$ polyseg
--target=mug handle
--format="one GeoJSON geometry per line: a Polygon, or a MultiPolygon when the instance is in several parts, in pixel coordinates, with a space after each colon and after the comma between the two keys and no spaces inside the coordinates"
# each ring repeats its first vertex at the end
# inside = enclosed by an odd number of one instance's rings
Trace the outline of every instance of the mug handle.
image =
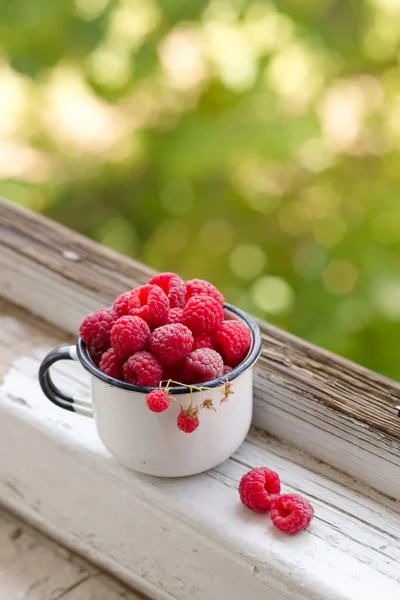
{"type": "Polygon", "coordinates": [[[40,365],[39,374],[39,382],[42,390],[50,401],[59,407],[89,417],[93,417],[93,407],[91,403],[85,399],[62,392],[54,383],[50,375],[49,368],[56,362],[60,360],[78,360],[76,350],[76,346],[73,345],[69,346],[63,346],[56,348],[49,352],[40,365]]]}

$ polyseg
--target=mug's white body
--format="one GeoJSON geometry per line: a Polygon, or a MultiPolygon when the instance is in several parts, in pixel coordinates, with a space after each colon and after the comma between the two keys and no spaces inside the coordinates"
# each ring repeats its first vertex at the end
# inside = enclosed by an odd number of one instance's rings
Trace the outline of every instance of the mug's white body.
{"type": "Polygon", "coordinates": [[[226,376],[233,392],[224,402],[225,376],[206,383],[203,391],[193,390],[193,404],[199,408],[199,427],[191,433],[185,433],[177,428],[177,419],[181,406],[186,409],[191,403],[190,393],[186,393],[187,387],[181,386],[171,389],[173,399],[166,411],[159,413],[150,411],[146,403],[146,395],[150,389],[114,379],[98,369],[92,361],[85,343],[79,338],[76,346],[65,346],[52,350],[43,360],[39,370],[39,382],[44,393],[56,406],[94,418],[99,435],[103,443],[118,460],[128,467],[147,474],[164,477],[181,477],[203,472],[216,466],[230,457],[244,441],[251,423],[253,402],[252,379],[253,368],[261,351],[261,336],[256,323],[245,313],[236,307],[225,303],[225,319],[241,320],[246,323],[252,334],[252,343],[247,357],[226,376]],[[92,387],[92,401],[72,396],[58,389],[51,378],[49,369],[58,360],[78,360],[91,375],[92,387]],[[200,407],[206,398],[212,400],[215,410],[200,407]]]}
{"type": "Polygon", "coordinates": [[[181,405],[186,408],[190,403],[190,394],[178,394],[164,413],[154,413],[149,410],[143,393],[121,389],[107,384],[96,377],[92,377],[92,398],[95,420],[99,435],[104,445],[121,463],[135,470],[152,475],[166,477],[179,477],[199,473],[214,467],[230,457],[238,448],[246,437],[252,419],[252,366],[230,381],[234,393],[228,396],[228,400],[220,404],[223,394],[221,387],[193,393],[193,403],[199,406],[204,399],[212,398],[216,411],[204,408],[199,413],[200,426],[190,434],[180,431],[176,424],[181,405]]]}

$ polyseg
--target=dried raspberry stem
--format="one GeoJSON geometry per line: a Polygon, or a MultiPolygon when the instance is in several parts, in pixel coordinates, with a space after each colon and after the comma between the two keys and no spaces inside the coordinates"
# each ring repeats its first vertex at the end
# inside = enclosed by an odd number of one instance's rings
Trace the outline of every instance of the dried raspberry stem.
{"type": "MultiPolygon", "coordinates": [[[[204,386],[198,386],[191,384],[187,384],[169,379],[168,381],[164,380],[160,382],[160,386],[165,382],[163,381],[167,381],[167,388],[171,383],[177,385],[198,391],[204,391],[209,390],[209,388],[204,386]]],[[[221,388],[217,388],[215,389],[219,389],[221,388]]]]}

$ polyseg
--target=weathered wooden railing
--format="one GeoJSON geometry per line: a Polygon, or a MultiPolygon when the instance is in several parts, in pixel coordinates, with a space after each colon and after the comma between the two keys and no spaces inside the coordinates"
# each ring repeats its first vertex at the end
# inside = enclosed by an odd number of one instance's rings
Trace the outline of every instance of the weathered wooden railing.
{"type": "MultiPolygon", "coordinates": [[[[91,421],[58,410],[45,400],[37,385],[37,367],[46,349],[75,335],[80,321],[86,313],[106,304],[120,292],[146,281],[152,271],[140,264],[96,244],[44,218],[3,203],[0,207],[0,296],[4,297],[0,325],[0,371],[4,376],[0,394],[0,502],[154,598],[205,599],[219,598],[320,599],[372,598],[377,589],[388,598],[400,598],[400,520],[398,500],[400,496],[400,423],[395,406],[400,403],[400,385],[318,348],[262,322],[263,350],[256,372],[254,430],[236,456],[208,474],[184,480],[160,480],[133,473],[118,465],[100,445],[91,421]],[[285,490],[300,490],[314,501],[318,513],[310,531],[294,540],[280,538],[271,532],[266,519],[240,510],[237,501],[236,482],[249,466],[273,465],[282,473],[285,490]]],[[[81,394],[88,390],[84,373],[66,364],[55,371],[81,394]]]]}

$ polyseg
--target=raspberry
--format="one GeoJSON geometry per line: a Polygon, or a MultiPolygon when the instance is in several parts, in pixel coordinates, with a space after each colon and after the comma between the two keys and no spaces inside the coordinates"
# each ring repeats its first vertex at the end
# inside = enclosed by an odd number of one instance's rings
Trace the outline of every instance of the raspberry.
{"type": "Polygon", "coordinates": [[[212,339],[210,335],[206,334],[201,334],[194,337],[194,343],[193,341],[192,351],[204,348],[214,349],[214,347],[212,339]]]}
{"type": "Polygon", "coordinates": [[[88,350],[89,355],[92,361],[95,365],[97,367],[99,367],[100,362],[104,351],[100,350],[100,352],[97,348],[93,348],[89,347],[88,350]]]}
{"type": "Polygon", "coordinates": [[[132,294],[138,297],[140,304],[140,308],[131,308],[129,314],[133,316],[138,316],[147,322],[152,329],[161,325],[164,321],[167,315],[169,308],[169,301],[166,295],[161,288],[155,285],[144,285],[132,291],[132,294]]]}
{"type": "Polygon", "coordinates": [[[165,391],[160,389],[156,389],[149,393],[146,397],[146,401],[148,408],[152,411],[157,413],[165,411],[169,406],[169,396],[165,391]]]}
{"type": "Polygon", "coordinates": [[[136,316],[123,316],[118,319],[112,328],[110,337],[111,339],[111,344],[117,355],[123,358],[127,358],[131,354],[143,349],[150,334],[150,330],[148,324],[143,320],[136,316]]]}
{"type": "Polygon", "coordinates": [[[97,349],[97,351],[106,350],[110,345],[110,333],[112,328],[118,317],[116,313],[113,309],[100,309],[88,315],[82,322],[79,329],[80,335],[83,341],[94,350],[97,349]]]}
{"type": "Polygon", "coordinates": [[[218,301],[221,306],[225,305],[224,304],[224,298],[220,291],[213,285],[207,281],[200,279],[193,279],[186,282],[186,302],[192,297],[196,295],[207,296],[212,297],[218,301]]]}
{"type": "Polygon", "coordinates": [[[206,382],[219,377],[223,374],[223,361],[221,356],[214,350],[207,348],[204,348],[194,351],[189,354],[184,361],[182,375],[183,380],[187,383],[199,383],[206,382]]]}
{"type": "Polygon", "coordinates": [[[182,318],[183,310],[182,308],[173,308],[168,311],[164,324],[171,324],[180,323],[182,318]]]}
{"type": "Polygon", "coordinates": [[[164,367],[163,372],[162,380],[165,381],[171,380],[175,382],[181,382],[182,380],[182,374],[183,364],[184,363],[180,362],[170,366],[164,367]]]}
{"type": "Polygon", "coordinates": [[[190,352],[193,342],[193,337],[191,331],[180,323],[161,326],[152,332],[150,339],[150,346],[152,354],[164,365],[169,366],[179,362],[185,358],[190,352]]]}
{"type": "Polygon", "coordinates": [[[239,491],[241,502],[250,509],[257,512],[265,512],[269,510],[275,495],[280,493],[280,480],[277,473],[265,467],[257,468],[251,470],[242,477],[239,486],[239,491]]]}
{"type": "Polygon", "coordinates": [[[181,406],[181,411],[178,416],[177,421],[177,428],[186,433],[191,433],[196,430],[199,425],[198,412],[198,408],[197,406],[194,408],[190,408],[184,409],[181,406]]]}
{"type": "Polygon", "coordinates": [[[169,308],[169,300],[161,288],[154,285],[144,285],[131,291],[126,294],[122,294],[114,303],[114,307],[118,314],[137,316],[146,321],[151,328],[156,328],[164,322],[169,308]]]}
{"type": "Polygon", "coordinates": [[[213,333],[213,339],[216,350],[221,354],[224,359],[224,363],[234,368],[243,361],[249,351],[251,344],[251,331],[245,324],[239,321],[232,320],[222,321],[222,325],[213,333]]]}
{"type": "Polygon", "coordinates": [[[123,368],[124,377],[126,382],[143,386],[155,387],[160,383],[162,376],[162,367],[154,357],[149,352],[141,351],[136,353],[127,360],[124,365],[123,368]]]}
{"type": "Polygon", "coordinates": [[[274,525],[280,530],[288,534],[295,534],[305,529],[310,523],[314,514],[314,510],[309,501],[299,494],[285,494],[274,498],[272,504],[271,515],[271,519],[274,525]]]}
{"type": "Polygon", "coordinates": [[[182,319],[182,323],[188,327],[194,334],[200,334],[209,332],[217,328],[221,325],[224,316],[222,307],[215,298],[204,296],[193,296],[188,301],[184,309],[182,319]]]}
{"type": "Polygon", "coordinates": [[[185,299],[186,287],[184,281],[177,275],[173,273],[167,272],[156,275],[147,282],[150,284],[159,286],[165,293],[168,297],[171,308],[182,308],[185,304],[185,299]]]}
{"type": "Polygon", "coordinates": [[[123,380],[123,361],[115,352],[113,348],[111,348],[102,354],[100,363],[99,367],[101,371],[110,376],[116,379],[123,380]]]}
{"type": "Polygon", "coordinates": [[[224,365],[223,371],[223,375],[225,375],[232,371],[232,367],[228,366],[229,365],[224,365]]]}
{"type": "Polygon", "coordinates": [[[117,297],[114,303],[113,307],[116,312],[119,316],[124,316],[129,314],[130,310],[136,308],[140,308],[140,301],[136,294],[135,296],[133,293],[134,290],[124,293],[117,297]]]}

